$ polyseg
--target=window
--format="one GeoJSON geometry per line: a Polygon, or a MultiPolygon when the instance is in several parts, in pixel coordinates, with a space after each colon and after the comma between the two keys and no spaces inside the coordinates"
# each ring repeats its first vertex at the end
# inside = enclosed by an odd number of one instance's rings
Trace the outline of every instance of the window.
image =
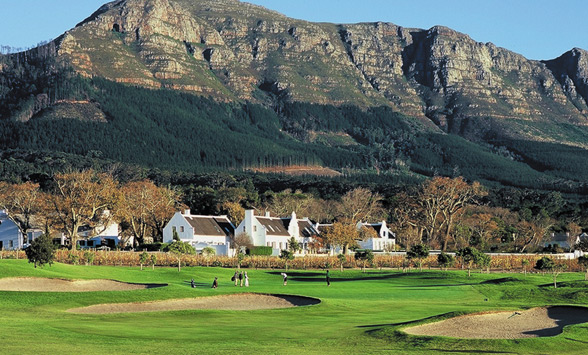
{"type": "Polygon", "coordinates": [[[180,233],[184,233],[184,226],[180,226],[180,233]]]}
{"type": "Polygon", "coordinates": [[[177,230],[176,226],[172,226],[172,232],[177,232],[177,230]]]}
{"type": "Polygon", "coordinates": [[[87,242],[87,246],[90,247],[94,246],[94,241],[90,240],[88,241],[87,242]]]}
{"type": "Polygon", "coordinates": [[[13,248],[14,244],[13,245],[13,240],[10,240],[9,243],[9,248],[13,248]]]}
{"type": "Polygon", "coordinates": [[[254,225],[253,228],[253,232],[257,232],[257,226],[254,225]]]}

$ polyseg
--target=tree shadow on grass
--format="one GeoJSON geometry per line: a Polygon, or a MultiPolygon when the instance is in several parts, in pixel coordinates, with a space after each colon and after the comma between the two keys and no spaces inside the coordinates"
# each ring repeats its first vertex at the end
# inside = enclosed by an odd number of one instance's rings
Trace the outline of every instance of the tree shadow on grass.
{"type": "MultiPolygon", "coordinates": [[[[210,283],[202,282],[196,282],[195,280],[194,284],[196,287],[194,288],[198,288],[207,287],[209,288],[212,287],[213,281],[208,282],[210,283]]],[[[183,284],[186,284],[187,286],[191,286],[191,281],[183,281],[183,284]]]]}
{"type": "MultiPolygon", "coordinates": [[[[371,272],[360,276],[346,277],[331,277],[330,282],[345,282],[360,281],[381,280],[385,280],[406,278],[410,278],[415,274],[403,273],[390,274],[389,272],[371,272]]],[[[287,272],[288,276],[288,280],[300,282],[325,282],[326,273],[300,272],[293,271],[291,272],[287,272]]],[[[417,285],[395,286],[401,288],[424,288],[447,287],[468,286],[477,285],[480,283],[454,283],[450,284],[439,284],[417,285]]],[[[443,277],[418,277],[422,280],[437,280],[444,279],[443,277]]],[[[269,274],[274,275],[281,275],[282,271],[270,271],[269,274]]]]}
{"type": "Polygon", "coordinates": [[[416,320],[401,322],[394,323],[380,324],[365,325],[355,326],[358,328],[376,328],[369,331],[367,333],[373,332],[380,329],[384,327],[403,326],[415,324],[434,319],[442,320],[460,315],[463,313],[449,312],[441,314],[432,316],[416,320]]]}
{"type": "MultiPolygon", "coordinates": [[[[355,277],[330,277],[331,282],[341,282],[371,280],[377,280],[396,279],[406,277],[405,274],[391,274],[382,272],[377,274],[373,273],[366,274],[366,276],[355,277]]],[[[296,272],[287,272],[288,276],[288,280],[298,281],[305,282],[325,282],[326,273],[296,272]]],[[[273,271],[267,273],[274,275],[281,275],[282,271],[273,271]]]]}

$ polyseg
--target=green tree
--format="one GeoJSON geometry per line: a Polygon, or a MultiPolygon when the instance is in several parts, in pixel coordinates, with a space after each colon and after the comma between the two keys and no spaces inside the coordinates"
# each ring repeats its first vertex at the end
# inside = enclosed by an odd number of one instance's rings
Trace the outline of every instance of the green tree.
{"type": "Polygon", "coordinates": [[[407,251],[406,255],[407,259],[412,260],[416,259],[420,270],[422,273],[422,260],[427,257],[429,256],[429,247],[423,244],[418,244],[413,246],[407,251]]]}
{"type": "Polygon", "coordinates": [[[237,252],[236,256],[237,267],[239,270],[242,263],[245,258],[246,254],[241,251],[238,251],[238,254],[237,252]]]}
{"type": "Polygon", "coordinates": [[[446,271],[448,267],[454,266],[452,265],[456,262],[453,256],[449,254],[442,252],[437,256],[437,261],[439,266],[444,268],[446,271]]]}
{"type": "Polygon", "coordinates": [[[42,267],[46,264],[52,265],[54,259],[55,253],[56,248],[52,241],[52,238],[47,234],[43,234],[43,235],[32,241],[30,246],[25,249],[26,255],[29,261],[29,263],[33,263],[35,268],[39,265],[42,267]]]}
{"type": "Polygon", "coordinates": [[[585,280],[588,280],[588,256],[580,256],[577,260],[578,264],[583,267],[586,271],[585,276],[585,280]]]}
{"type": "Polygon", "coordinates": [[[365,272],[365,267],[367,262],[372,263],[374,259],[374,255],[372,251],[373,250],[367,249],[365,250],[360,250],[356,251],[355,256],[354,254],[355,259],[361,261],[362,263],[362,272],[365,272]]]}
{"type": "Polygon", "coordinates": [[[151,254],[151,257],[149,261],[152,267],[152,270],[154,270],[154,268],[157,262],[157,255],[155,254],[151,254]]]}
{"type": "Polygon", "coordinates": [[[207,268],[209,265],[209,263],[210,257],[216,255],[216,249],[212,247],[208,246],[202,249],[202,255],[205,259],[207,268]]]}
{"type": "Polygon", "coordinates": [[[563,271],[566,267],[565,264],[558,263],[552,259],[548,257],[544,256],[536,262],[535,269],[546,272],[551,272],[553,276],[554,288],[557,288],[557,278],[563,271]]]}
{"type": "Polygon", "coordinates": [[[300,245],[300,243],[298,243],[295,237],[291,237],[288,241],[288,249],[294,254],[302,249],[300,245]]]}
{"type": "Polygon", "coordinates": [[[92,265],[96,255],[94,252],[90,251],[85,251],[84,254],[84,258],[86,262],[86,265],[92,265]]]}
{"type": "Polygon", "coordinates": [[[481,273],[484,268],[486,268],[488,273],[489,273],[489,269],[491,262],[491,257],[487,254],[484,253],[480,251],[479,251],[475,254],[475,258],[474,262],[479,268],[480,266],[481,271],[481,273]]]}
{"type": "Polygon", "coordinates": [[[175,241],[170,244],[167,248],[167,251],[175,255],[177,259],[178,263],[178,272],[182,271],[181,270],[181,257],[186,254],[192,255],[196,254],[194,247],[187,243],[175,240],[175,241]]]}
{"type": "Polygon", "coordinates": [[[340,264],[340,268],[341,272],[343,272],[343,268],[344,264],[347,260],[345,255],[343,254],[339,254],[338,253],[337,258],[340,264]]]}
{"type": "Polygon", "coordinates": [[[456,256],[460,257],[462,260],[462,264],[466,265],[466,266],[468,270],[468,277],[472,276],[471,275],[471,269],[476,260],[477,254],[478,254],[478,250],[476,248],[472,247],[467,247],[460,249],[456,252],[456,256]]]}
{"type": "Polygon", "coordinates": [[[143,265],[147,263],[149,259],[149,254],[146,252],[148,251],[144,251],[140,254],[139,259],[141,271],[143,270],[143,265]]]}
{"type": "Polygon", "coordinates": [[[287,250],[283,249],[285,250],[281,250],[281,252],[279,256],[281,259],[285,260],[285,266],[286,272],[288,269],[288,262],[292,260],[294,260],[294,255],[291,251],[287,250]]]}
{"type": "Polygon", "coordinates": [[[525,277],[527,273],[527,268],[530,263],[530,261],[528,259],[524,258],[521,260],[521,264],[523,268],[524,273],[525,277]]]}

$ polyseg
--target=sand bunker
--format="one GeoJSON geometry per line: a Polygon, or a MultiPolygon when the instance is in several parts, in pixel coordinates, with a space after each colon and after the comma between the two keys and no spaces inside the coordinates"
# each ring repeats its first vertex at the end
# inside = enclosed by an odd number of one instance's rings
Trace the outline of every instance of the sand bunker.
{"type": "Polygon", "coordinates": [[[122,313],[141,312],[168,311],[208,309],[221,310],[251,310],[285,308],[312,305],[320,303],[320,300],[307,297],[279,295],[255,294],[238,294],[195,298],[133,303],[103,304],[71,309],[67,312],[90,314],[122,313]]]}
{"type": "Polygon", "coordinates": [[[435,336],[445,336],[459,338],[482,339],[511,339],[552,336],[560,334],[566,325],[578,324],[588,322],[588,308],[578,307],[554,306],[545,308],[536,308],[525,311],[513,311],[485,313],[461,316],[434,323],[403,329],[409,334],[435,336]]]}
{"type": "Polygon", "coordinates": [[[0,291],[22,291],[45,292],[84,292],[107,291],[118,291],[137,290],[157,287],[168,286],[165,284],[139,284],[127,283],[111,280],[72,280],[45,278],[2,278],[0,281],[0,291]]]}

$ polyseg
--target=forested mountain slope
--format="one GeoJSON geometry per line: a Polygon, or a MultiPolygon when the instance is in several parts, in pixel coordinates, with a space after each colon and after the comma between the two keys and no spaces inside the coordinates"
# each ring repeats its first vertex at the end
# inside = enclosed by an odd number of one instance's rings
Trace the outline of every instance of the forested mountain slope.
{"type": "Polygon", "coordinates": [[[588,52],[577,48],[550,61],[534,61],[490,43],[478,43],[466,35],[438,25],[428,30],[403,28],[389,23],[367,23],[343,25],[295,20],[261,7],[234,0],[120,0],[106,4],[79,25],[51,43],[23,53],[0,57],[0,143],[3,149],[63,152],[80,156],[94,156],[163,169],[240,169],[267,165],[314,164],[332,167],[347,172],[364,170],[401,176],[458,174],[494,183],[578,192],[584,191],[586,180],[581,167],[588,157],[588,52]]]}

